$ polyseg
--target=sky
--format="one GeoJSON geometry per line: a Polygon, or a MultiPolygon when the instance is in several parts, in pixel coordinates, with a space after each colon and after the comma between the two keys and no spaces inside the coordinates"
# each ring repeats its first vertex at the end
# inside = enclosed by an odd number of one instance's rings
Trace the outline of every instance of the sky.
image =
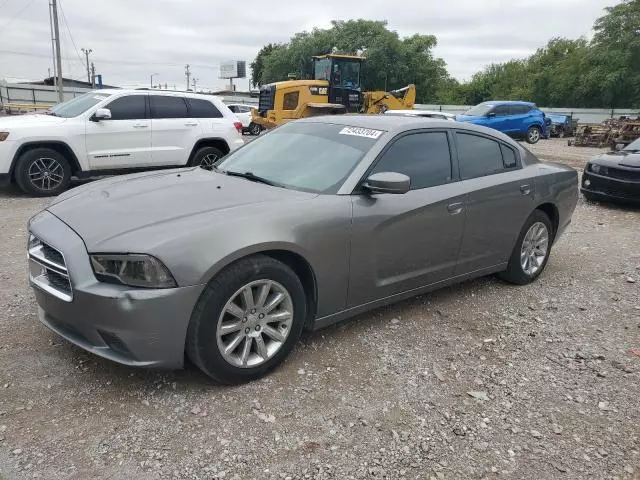
{"type": "MultiPolygon", "coordinates": [[[[150,74],[156,74],[152,82],[182,89],[186,86],[185,65],[189,64],[198,89],[220,89],[227,83],[218,78],[220,62],[233,59],[252,61],[261,47],[268,42],[285,42],[296,32],[329,26],[331,21],[361,18],[387,21],[390,29],[402,36],[433,33],[439,41],[433,55],[444,59],[451,75],[462,81],[491,63],[529,56],[555,35],[570,38],[591,37],[594,20],[603,14],[605,7],[617,4],[619,0],[410,0],[395,1],[390,8],[388,0],[368,0],[362,3],[339,0],[289,0],[243,0],[237,3],[229,0],[58,0],[64,76],[87,80],[82,48],[91,49],[90,59],[107,84],[122,86],[150,86],[150,74]]],[[[48,0],[0,0],[0,79],[42,80],[53,66],[48,0]]],[[[249,82],[245,80],[235,80],[238,90],[246,90],[249,82]]]]}

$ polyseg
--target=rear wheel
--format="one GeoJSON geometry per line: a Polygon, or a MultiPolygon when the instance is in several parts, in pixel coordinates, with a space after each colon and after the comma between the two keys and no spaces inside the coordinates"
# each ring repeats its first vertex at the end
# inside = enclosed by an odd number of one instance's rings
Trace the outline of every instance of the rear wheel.
{"type": "Polygon", "coordinates": [[[278,366],[289,353],[300,336],[306,317],[306,297],[300,280],[288,266],[272,258],[260,255],[240,261],[224,270],[209,283],[194,310],[188,330],[187,352],[192,362],[213,379],[226,384],[240,383],[259,378],[278,366]]]}
{"type": "Polygon", "coordinates": [[[214,147],[206,146],[208,147],[203,147],[196,151],[190,163],[190,166],[199,166],[207,170],[211,170],[216,162],[225,155],[218,149],[214,147]]]}
{"type": "Polygon", "coordinates": [[[71,168],[67,159],[60,153],[52,149],[43,147],[30,150],[21,155],[16,166],[15,176],[18,186],[25,192],[35,196],[54,196],[60,194],[68,188],[71,178],[71,168]]]}
{"type": "Polygon", "coordinates": [[[262,128],[259,124],[252,122],[249,126],[249,131],[250,135],[256,136],[260,134],[262,130],[262,128]]]}
{"type": "Polygon", "coordinates": [[[532,144],[533,144],[537,143],[540,139],[542,135],[541,129],[540,128],[536,126],[531,126],[527,131],[526,135],[526,139],[527,143],[532,144]]]}
{"type": "Polygon", "coordinates": [[[526,221],[521,231],[513,250],[506,270],[499,274],[500,278],[510,283],[524,285],[533,282],[543,271],[548,261],[554,234],[550,219],[545,213],[539,210],[535,210],[526,221]]]}

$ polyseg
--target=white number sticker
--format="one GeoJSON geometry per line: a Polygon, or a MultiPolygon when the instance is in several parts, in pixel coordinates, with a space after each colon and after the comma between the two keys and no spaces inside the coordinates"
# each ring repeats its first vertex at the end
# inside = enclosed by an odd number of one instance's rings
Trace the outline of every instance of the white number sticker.
{"type": "Polygon", "coordinates": [[[382,135],[383,131],[365,128],[355,127],[344,127],[338,134],[344,135],[348,135],[357,136],[374,139],[378,139],[382,135]]]}

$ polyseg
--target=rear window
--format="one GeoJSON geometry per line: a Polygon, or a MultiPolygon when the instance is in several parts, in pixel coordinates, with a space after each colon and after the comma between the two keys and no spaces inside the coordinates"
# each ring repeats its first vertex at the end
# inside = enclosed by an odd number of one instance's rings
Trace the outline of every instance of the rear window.
{"type": "Polygon", "coordinates": [[[184,98],[180,97],[168,96],[152,95],[150,96],[151,106],[151,114],[152,118],[157,119],[188,118],[188,110],[184,98]]]}
{"type": "Polygon", "coordinates": [[[190,118],[220,118],[223,116],[214,104],[208,100],[191,98],[186,98],[187,102],[189,106],[190,118]]]}

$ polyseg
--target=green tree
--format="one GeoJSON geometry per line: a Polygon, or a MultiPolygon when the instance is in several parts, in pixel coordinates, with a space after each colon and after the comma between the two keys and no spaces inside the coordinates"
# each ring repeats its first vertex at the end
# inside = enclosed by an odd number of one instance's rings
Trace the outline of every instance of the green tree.
{"type": "Polygon", "coordinates": [[[264,64],[265,58],[272,54],[276,49],[281,48],[280,44],[274,44],[270,43],[262,47],[255,59],[250,65],[252,73],[251,74],[251,82],[252,86],[257,87],[264,83],[262,80],[264,69],[264,64]]]}

